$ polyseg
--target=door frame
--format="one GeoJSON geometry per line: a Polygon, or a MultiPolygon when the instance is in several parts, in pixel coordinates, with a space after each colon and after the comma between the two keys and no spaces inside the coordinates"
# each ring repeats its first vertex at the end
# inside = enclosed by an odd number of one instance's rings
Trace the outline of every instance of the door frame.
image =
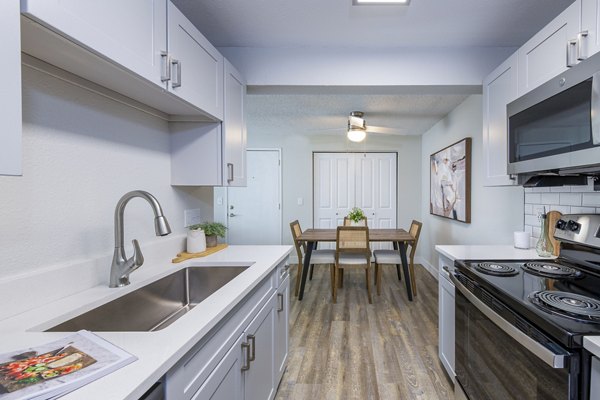
{"type": "MultiPolygon", "coordinates": [[[[282,192],[283,188],[282,183],[282,152],[281,148],[264,148],[247,148],[246,153],[250,151],[257,151],[255,152],[264,151],[273,151],[278,153],[279,164],[277,169],[278,179],[278,188],[279,186],[278,195],[278,219],[277,217],[279,236],[279,245],[283,244],[282,243],[282,229],[283,224],[282,211],[283,206],[282,203],[282,192]]],[[[229,228],[229,191],[230,187],[225,187],[225,192],[227,193],[225,206],[226,212],[225,218],[227,223],[226,224],[229,228]]],[[[227,232],[227,240],[229,239],[229,235],[227,232]]],[[[246,171],[248,171],[248,167],[246,165],[246,171]]],[[[248,160],[247,153],[246,155],[246,160],[248,160]]]]}
{"type": "Polygon", "coordinates": [[[396,202],[395,206],[396,210],[396,219],[395,224],[397,228],[398,224],[398,195],[399,191],[398,178],[399,177],[398,170],[398,151],[330,151],[323,150],[321,151],[313,151],[311,164],[312,174],[311,196],[312,200],[312,213],[311,224],[314,230],[315,210],[315,165],[315,154],[325,154],[323,153],[335,154],[395,154],[396,164],[395,169],[396,167],[396,202]]]}

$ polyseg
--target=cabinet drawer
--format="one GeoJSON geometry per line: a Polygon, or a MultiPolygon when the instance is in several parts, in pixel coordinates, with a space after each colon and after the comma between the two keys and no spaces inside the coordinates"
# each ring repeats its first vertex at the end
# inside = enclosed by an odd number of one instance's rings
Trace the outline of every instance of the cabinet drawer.
{"type": "Polygon", "coordinates": [[[264,280],[247,296],[204,338],[167,373],[166,386],[167,399],[190,399],[212,372],[246,327],[267,301],[276,289],[277,272],[275,271],[264,280]]]}
{"type": "Polygon", "coordinates": [[[290,266],[289,261],[289,257],[285,257],[287,258],[281,262],[277,267],[276,269],[278,278],[276,284],[278,286],[286,279],[289,274],[289,270],[290,266]]]}

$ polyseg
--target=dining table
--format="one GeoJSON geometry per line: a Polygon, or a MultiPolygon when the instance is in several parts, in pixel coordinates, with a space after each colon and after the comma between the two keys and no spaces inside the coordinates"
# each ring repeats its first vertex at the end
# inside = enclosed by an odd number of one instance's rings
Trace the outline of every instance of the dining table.
{"type": "MultiPolygon", "coordinates": [[[[406,248],[408,244],[414,244],[415,239],[410,233],[403,229],[369,229],[369,242],[391,242],[395,250],[400,253],[407,294],[409,301],[413,301],[412,285],[411,284],[413,278],[410,274],[410,270],[408,265],[406,248]]],[[[310,264],[310,259],[313,249],[316,249],[319,242],[336,242],[337,229],[308,229],[301,233],[297,240],[306,243],[306,253],[304,257],[302,272],[300,289],[299,291],[298,300],[302,300],[310,264]]],[[[400,270],[400,266],[396,265],[398,277],[401,280],[400,270]]]]}

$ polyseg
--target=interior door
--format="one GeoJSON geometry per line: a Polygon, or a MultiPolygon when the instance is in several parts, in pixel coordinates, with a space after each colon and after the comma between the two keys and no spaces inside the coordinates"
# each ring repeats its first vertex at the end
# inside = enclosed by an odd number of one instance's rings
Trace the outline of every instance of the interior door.
{"type": "Polygon", "coordinates": [[[314,219],[313,224],[314,228],[333,228],[343,224],[343,219],[355,205],[355,158],[353,154],[349,153],[315,153],[313,161],[314,165],[314,219]]]}
{"type": "Polygon", "coordinates": [[[239,245],[257,244],[264,245],[281,245],[281,182],[280,149],[249,149],[247,153],[247,170],[248,174],[246,187],[227,187],[227,209],[228,243],[239,245]]]}

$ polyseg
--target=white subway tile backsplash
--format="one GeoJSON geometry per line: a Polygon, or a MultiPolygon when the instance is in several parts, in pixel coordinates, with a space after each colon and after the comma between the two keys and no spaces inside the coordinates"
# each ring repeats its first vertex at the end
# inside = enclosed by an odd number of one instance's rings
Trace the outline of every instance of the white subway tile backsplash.
{"type": "Polygon", "coordinates": [[[524,214],[533,214],[533,205],[531,204],[525,204],[524,209],[524,214]]]}
{"type": "Polygon", "coordinates": [[[580,214],[591,213],[595,213],[596,209],[593,207],[578,207],[572,206],[571,209],[570,213],[573,214],[580,214]]]}
{"type": "Polygon", "coordinates": [[[525,193],[525,203],[528,204],[540,204],[541,202],[541,194],[539,193],[525,193]]]}
{"type": "Polygon", "coordinates": [[[550,190],[552,192],[559,193],[566,192],[570,192],[572,191],[570,186],[559,186],[557,187],[551,187],[550,190]]]}
{"type": "Polygon", "coordinates": [[[537,238],[539,238],[541,235],[541,228],[539,227],[533,227],[532,230],[532,237],[537,238]]]}
{"type": "Polygon", "coordinates": [[[580,193],[560,193],[560,205],[579,206],[583,205],[582,204],[582,194],[580,193]]]}
{"type": "Polygon", "coordinates": [[[524,230],[524,231],[529,233],[532,234],[532,229],[534,228],[530,225],[525,225],[524,230]]]}
{"type": "Polygon", "coordinates": [[[582,204],[583,206],[587,206],[600,207],[600,193],[583,193],[583,197],[582,204]]]}
{"type": "Polygon", "coordinates": [[[559,204],[560,198],[560,194],[558,193],[542,193],[541,198],[541,202],[545,204],[559,204]]]}
{"type": "Polygon", "coordinates": [[[550,192],[550,187],[534,187],[533,190],[533,192],[538,193],[543,193],[550,192]]]}
{"type": "Polygon", "coordinates": [[[558,206],[554,205],[550,207],[550,210],[553,210],[561,212],[563,214],[567,214],[571,213],[571,206],[558,206]]]}
{"type": "Polygon", "coordinates": [[[538,227],[540,226],[540,222],[537,216],[538,215],[525,215],[525,216],[524,220],[526,225],[529,225],[533,227],[538,227]]]}

